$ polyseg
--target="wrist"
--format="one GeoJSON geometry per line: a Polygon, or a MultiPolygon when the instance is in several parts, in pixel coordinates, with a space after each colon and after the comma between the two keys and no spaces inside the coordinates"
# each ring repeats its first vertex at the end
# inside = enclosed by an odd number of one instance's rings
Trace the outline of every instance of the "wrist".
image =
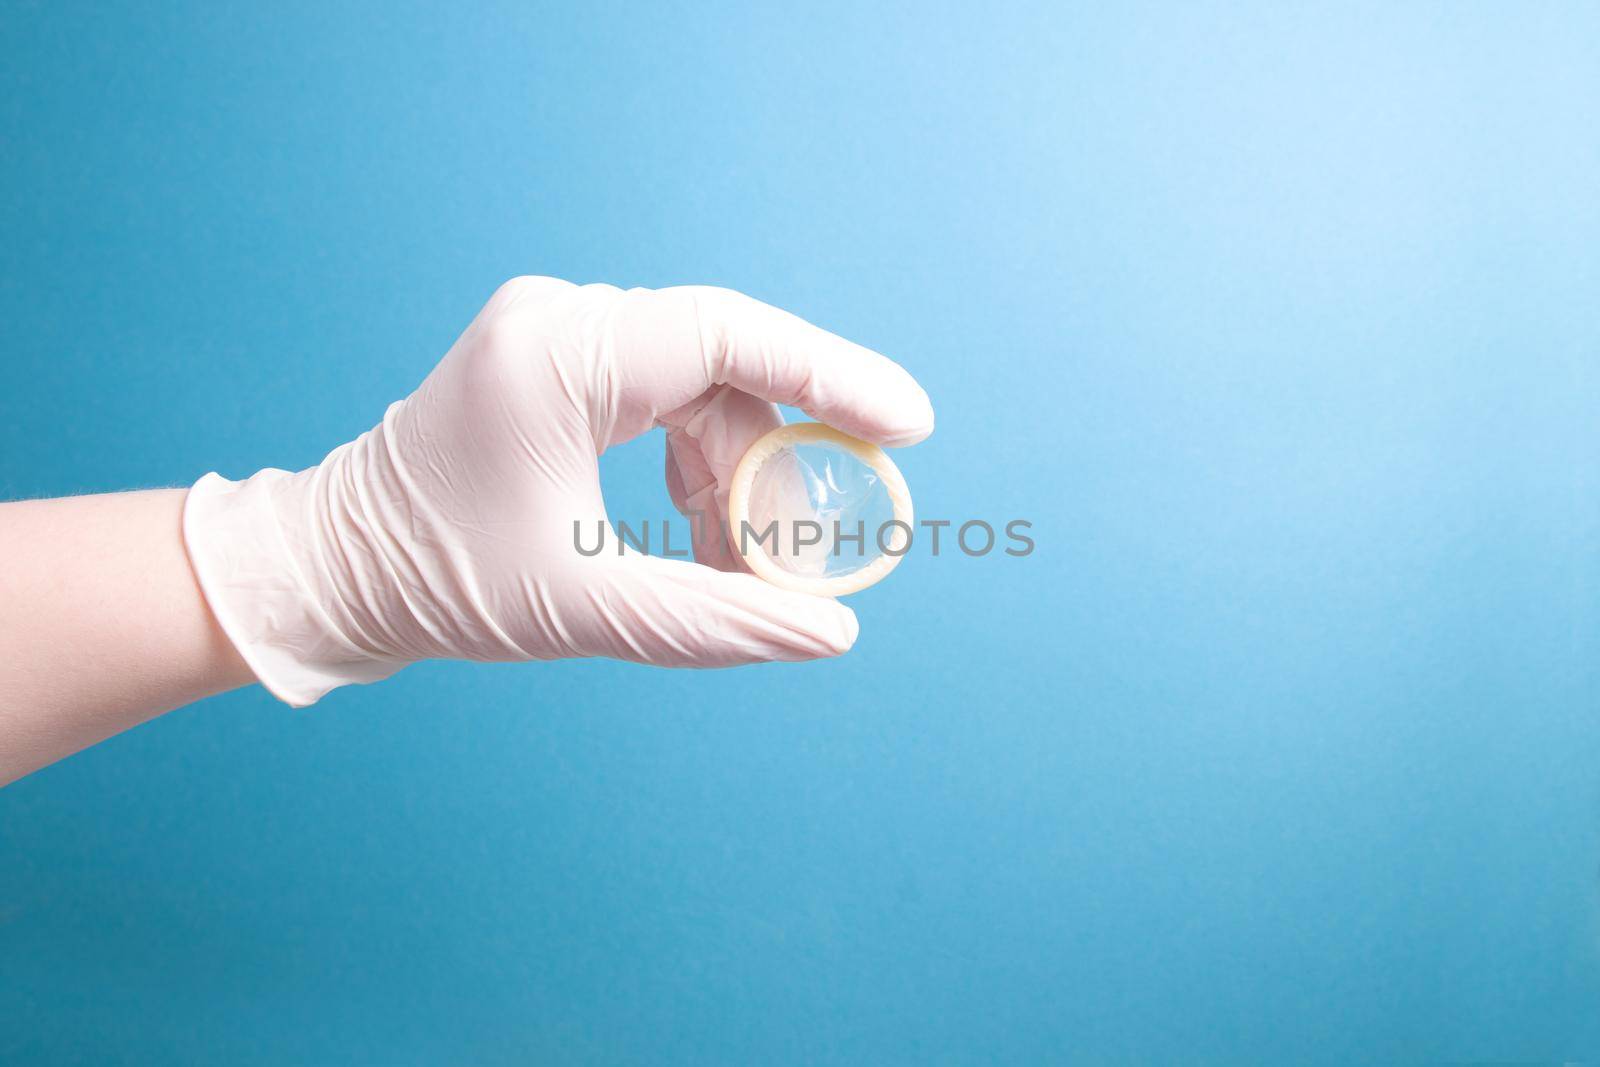
{"type": "Polygon", "coordinates": [[[197,581],[221,629],[260,682],[279,699],[295,707],[310,705],[335,687],[382,680],[410,662],[372,647],[353,635],[327,566],[318,549],[318,517],[337,453],[321,466],[294,473],[268,468],[239,483],[208,473],[189,490],[183,513],[183,534],[197,581]]]}

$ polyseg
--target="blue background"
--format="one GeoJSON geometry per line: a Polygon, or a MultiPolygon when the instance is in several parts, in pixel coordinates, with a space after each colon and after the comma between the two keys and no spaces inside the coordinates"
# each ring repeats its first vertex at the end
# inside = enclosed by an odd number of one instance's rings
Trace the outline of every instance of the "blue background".
{"type": "MultiPolygon", "coordinates": [[[[430,663],[295,714],[253,688],[174,713],[0,792],[0,1059],[10,1063],[1020,1063],[1075,1059],[1466,1059],[1600,1057],[1600,8],[1581,4],[1293,5],[765,5],[63,4],[10,2],[0,19],[0,497],[94,492],[312,464],[416,385],[499,281],[526,272],[635,285],[701,282],[739,287],[901,359],[936,399],[939,432],[899,457],[924,515],[1033,520],[1039,548],[1030,559],[913,556],[886,584],[853,599],[864,633],[851,656],[820,664],[683,674],[593,661],[502,668],[430,663]]],[[[658,434],[607,458],[614,514],[666,515],[658,434]]]]}

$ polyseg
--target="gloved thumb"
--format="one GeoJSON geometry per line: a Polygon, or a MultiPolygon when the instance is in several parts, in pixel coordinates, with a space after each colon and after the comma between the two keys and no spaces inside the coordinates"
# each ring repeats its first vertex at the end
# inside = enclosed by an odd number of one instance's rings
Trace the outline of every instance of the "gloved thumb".
{"type": "Polygon", "coordinates": [[[798,661],[840,655],[852,646],[860,630],[854,611],[832,599],[780,589],[750,574],[724,572],[697,563],[631,553],[596,565],[582,587],[590,606],[588,632],[582,641],[583,653],[671,667],[723,667],[770,661],[798,661]]]}

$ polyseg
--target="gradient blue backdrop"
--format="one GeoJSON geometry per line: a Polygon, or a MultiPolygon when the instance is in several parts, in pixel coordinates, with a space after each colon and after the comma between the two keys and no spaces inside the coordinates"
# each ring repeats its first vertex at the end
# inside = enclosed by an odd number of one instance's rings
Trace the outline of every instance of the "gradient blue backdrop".
{"type": "MultiPolygon", "coordinates": [[[[936,399],[938,434],[900,457],[923,514],[1034,520],[1039,549],[1030,560],[917,557],[854,604],[864,623],[859,647],[841,662],[695,674],[585,661],[523,668],[430,664],[294,713],[253,689],[180,711],[0,792],[0,1059],[7,1063],[1031,1063],[1069,1059],[1300,1060],[1600,1057],[1600,9],[1584,4],[1290,5],[771,5],[9,3],[0,16],[0,497],[94,492],[313,463],[417,384],[498,281],[528,271],[635,286],[694,281],[739,287],[901,359],[936,399]]],[[[659,435],[607,458],[617,512],[665,515],[659,435]]]]}

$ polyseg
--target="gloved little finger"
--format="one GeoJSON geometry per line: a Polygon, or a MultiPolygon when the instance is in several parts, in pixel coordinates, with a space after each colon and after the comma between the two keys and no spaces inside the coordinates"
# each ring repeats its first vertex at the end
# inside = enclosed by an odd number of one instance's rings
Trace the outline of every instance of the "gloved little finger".
{"type": "Polygon", "coordinates": [[[783,418],[775,405],[726,385],[714,387],[690,404],[662,416],[660,421],[668,428],[668,487],[679,510],[694,522],[694,549],[696,561],[720,570],[738,571],[747,569],[727,541],[727,514],[728,492],[735,468],[749,447],[769,431],[783,424],[783,418]]]}

